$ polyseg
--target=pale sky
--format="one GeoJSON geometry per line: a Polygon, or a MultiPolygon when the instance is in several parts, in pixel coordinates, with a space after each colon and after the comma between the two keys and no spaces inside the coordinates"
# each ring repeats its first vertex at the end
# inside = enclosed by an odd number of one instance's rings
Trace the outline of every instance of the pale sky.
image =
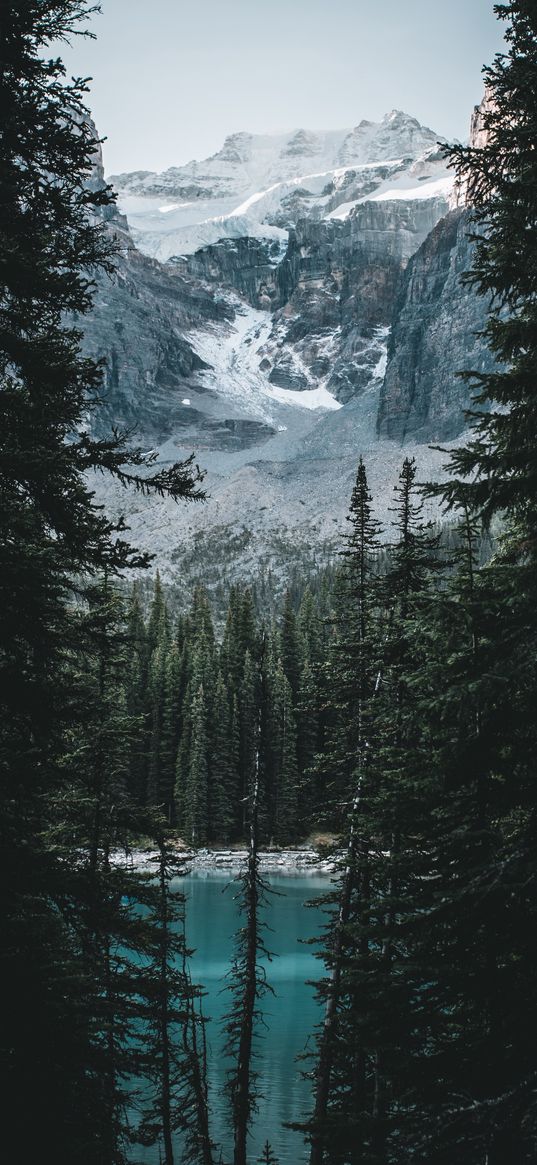
{"type": "Polygon", "coordinates": [[[205,157],[219,149],[226,135],[237,131],[264,132],[302,128],[322,130],[352,127],[363,118],[378,120],[394,107],[404,110],[446,137],[466,138],[472,108],[482,97],[481,69],[502,47],[502,25],[494,17],[492,0],[134,0],[101,0],[102,12],[91,20],[97,41],[77,39],[72,49],[60,50],[70,73],[93,77],[89,102],[99,133],[108,137],[104,149],[106,173],[137,169],[157,170],[205,157]]]}

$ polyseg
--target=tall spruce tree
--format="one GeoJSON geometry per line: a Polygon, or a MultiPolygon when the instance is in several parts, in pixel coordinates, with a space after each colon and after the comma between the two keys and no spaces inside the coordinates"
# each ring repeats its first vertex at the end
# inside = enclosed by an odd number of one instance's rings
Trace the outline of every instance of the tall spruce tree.
{"type": "MultiPolygon", "coordinates": [[[[465,689],[471,692],[471,709],[479,692],[480,733],[472,764],[463,766],[451,796],[464,810],[468,831],[452,816],[441,847],[449,855],[454,876],[445,896],[452,910],[448,930],[452,946],[472,967],[467,920],[473,916],[480,938],[479,974],[453,981],[452,1011],[464,1025],[448,1075],[446,1108],[429,1159],[443,1161],[458,1153],[461,1160],[530,1161],[536,1153],[535,1060],[528,1039],[528,1018],[537,1012],[529,937],[535,929],[537,805],[535,795],[537,659],[536,588],[537,482],[535,384],[537,364],[537,317],[534,256],[537,243],[537,196],[535,142],[537,135],[537,11],[528,0],[494,6],[497,16],[506,22],[506,49],[484,73],[488,96],[480,145],[454,148],[449,154],[458,176],[467,187],[476,226],[473,265],[466,279],[491,302],[485,337],[498,364],[490,374],[469,370],[467,376],[474,392],[470,441],[450,455],[451,480],[434,491],[449,507],[467,511],[470,521],[499,522],[504,530],[497,552],[480,580],[473,602],[466,605],[480,631],[479,651],[470,688],[471,661],[467,661],[459,692],[461,710],[465,689]],[[466,1065],[467,1081],[462,1098],[455,1080],[459,1063],[466,1065]]],[[[432,914],[428,936],[442,944],[442,913],[432,914]]],[[[454,703],[451,685],[445,697],[454,703]]]]}
{"type": "Polygon", "coordinates": [[[129,756],[129,773],[128,777],[129,793],[131,799],[141,805],[145,802],[147,758],[146,753],[147,677],[148,656],[147,633],[142,611],[138,586],[133,584],[127,615],[127,625],[128,657],[126,661],[125,686],[127,709],[135,725],[129,756]]]}
{"type": "Polygon", "coordinates": [[[369,1106],[369,1151],[371,1160],[383,1165],[397,1154],[407,1081],[402,1067],[415,1041],[416,1022],[412,1011],[411,992],[404,971],[410,956],[408,936],[409,922],[416,913],[421,881],[431,874],[431,867],[423,861],[422,852],[427,849],[431,809],[437,803],[431,795],[430,746],[423,694],[427,684],[423,670],[427,659],[419,632],[437,595],[437,577],[440,569],[437,528],[423,519],[423,502],[416,485],[416,465],[414,459],[405,458],[394,493],[393,522],[395,541],[389,546],[387,570],[380,585],[384,607],[374,709],[375,749],[368,795],[368,814],[375,855],[371,869],[369,910],[366,922],[357,928],[356,942],[367,942],[369,953],[369,982],[355,1005],[368,1062],[369,1106]]]}
{"type": "Polygon", "coordinates": [[[297,828],[298,771],[296,726],[291,686],[279,660],[274,672],[271,692],[270,745],[273,761],[271,775],[271,796],[272,810],[270,824],[270,837],[279,844],[288,842],[296,836],[297,828]]]}
{"type": "Polygon", "coordinates": [[[359,1033],[353,1033],[350,1055],[345,1014],[356,999],[352,980],[367,971],[368,943],[361,936],[354,949],[355,927],[368,914],[370,886],[370,828],[367,819],[367,789],[370,755],[373,745],[371,707],[377,688],[378,649],[376,639],[376,594],[375,561],[379,548],[379,526],[373,517],[365,467],[360,459],[349,511],[350,534],[346,538],[344,583],[338,615],[339,637],[331,668],[332,697],[337,709],[336,726],[321,762],[323,768],[335,773],[339,810],[339,848],[345,854],[338,862],[338,879],[326,900],[333,913],[326,933],[325,960],[329,974],[318,986],[324,1006],[324,1019],[318,1035],[318,1051],[315,1073],[314,1109],[307,1130],[311,1144],[310,1165],[322,1165],[323,1160],[345,1161],[349,1144],[353,1144],[353,1162],[365,1151],[363,1115],[366,1104],[365,1061],[359,1033]]]}
{"type": "Polygon", "coordinates": [[[118,849],[128,850],[130,837],[139,833],[140,813],[128,790],[128,760],[134,724],[128,713],[124,689],[127,645],[124,608],[118,593],[106,577],[85,587],[85,604],[78,615],[78,640],[70,662],[70,729],[64,734],[63,777],[61,789],[49,794],[50,816],[47,841],[59,864],[68,870],[68,878],[57,876],[53,894],[71,928],[73,945],[83,964],[86,982],[86,1005],[91,1008],[93,1024],[90,1053],[82,1063],[87,1076],[94,1076],[100,1100],[91,1137],[102,1163],[127,1161],[132,1135],[127,1114],[127,1099],[133,1060],[134,1021],[140,989],[133,935],[139,933],[133,904],[141,885],[134,872],[113,861],[118,849]]]}
{"type": "Polygon", "coordinates": [[[281,660],[284,673],[290,685],[294,706],[297,702],[299,690],[302,655],[302,646],[297,618],[294,609],[291,593],[288,589],[285,594],[281,625],[281,660]]]}
{"type": "Polygon", "coordinates": [[[101,1160],[102,1146],[90,1131],[98,1115],[99,1092],[87,1067],[92,1051],[85,1042],[91,1019],[75,935],[60,909],[69,868],[45,842],[60,810],[66,709],[71,707],[65,652],[71,631],[66,607],[72,596],[72,576],[87,571],[113,570],[144,561],[122,538],[123,523],[113,525],[95,503],[86,473],[94,468],[110,474],[122,484],[176,498],[200,497],[200,474],[190,463],[152,471],[142,450],[129,451],[123,436],[94,440],[87,425],[88,412],[97,406],[101,374],[98,364],[80,355],[80,331],[65,321],[90,309],[95,268],[112,270],[114,255],[99,211],[112,201],[109,189],[95,190],[87,182],[93,166],[95,143],[84,100],[86,87],[81,81],[66,82],[62,62],[46,53],[50,46],[69,39],[92,10],[83,0],[29,0],[22,4],[6,0],[0,17],[2,39],[0,165],[0,405],[2,412],[0,478],[2,521],[0,574],[2,817],[2,900],[9,1014],[2,1026],[2,1059],[7,1117],[21,1161],[35,1161],[44,1143],[55,1144],[57,1160],[101,1160]],[[34,1095],[33,1121],[27,1121],[27,1097],[34,1095]],[[65,1131],[60,1145],[56,1135],[59,1126],[65,1131]],[[35,1077],[42,1083],[36,1096],[35,1077]]]}
{"type": "MultiPolygon", "coordinates": [[[[244,868],[239,875],[239,903],[243,922],[236,937],[234,955],[228,978],[232,999],[231,1009],[226,1018],[227,1051],[234,1061],[228,1075],[226,1085],[230,1099],[234,1142],[233,1165],[247,1165],[247,1141],[256,1099],[256,1074],[253,1064],[256,1029],[260,1019],[259,1000],[271,989],[260,959],[270,957],[263,938],[263,924],[260,917],[261,906],[266,902],[268,888],[261,876],[259,866],[259,837],[258,822],[260,779],[260,760],[262,699],[258,701],[253,734],[252,770],[247,793],[247,818],[249,830],[248,854],[244,868]]],[[[262,683],[261,672],[257,680],[262,683]]],[[[265,644],[263,639],[262,656],[265,644]]]]}
{"type": "Polygon", "coordinates": [[[236,813],[239,799],[238,772],[233,756],[232,737],[232,715],[229,703],[229,697],[223,677],[219,672],[216,686],[214,710],[214,721],[212,734],[211,785],[211,810],[210,831],[213,838],[220,841],[228,842],[233,837],[236,813]]]}
{"type": "MultiPolygon", "coordinates": [[[[461,1161],[478,1162],[490,1151],[486,1129],[491,1112],[476,1105],[471,1116],[461,1098],[478,1091],[481,1096],[497,1073],[499,1056],[505,1076],[511,1072],[505,1052],[506,1029],[502,1037],[498,1029],[498,1008],[491,1005],[498,984],[495,963],[503,945],[499,939],[506,920],[501,909],[501,895],[483,895],[482,871],[494,868],[502,848],[501,791],[487,780],[489,765],[501,741],[502,684],[494,675],[494,644],[490,634],[502,613],[490,568],[478,566],[478,527],[464,514],[452,542],[450,573],[417,618],[409,621],[408,628],[413,638],[413,668],[407,672],[408,687],[402,711],[402,738],[407,744],[402,770],[405,801],[401,815],[402,838],[397,861],[400,912],[407,911],[400,929],[405,948],[405,960],[399,959],[399,974],[410,996],[412,1029],[400,1059],[400,1074],[405,1083],[399,1114],[398,1143],[432,1161],[444,1161],[456,1154],[461,1161]]],[[[388,772],[393,775],[393,739],[389,741],[388,772]]]]}
{"type": "Polygon", "coordinates": [[[415,483],[415,464],[406,458],[396,490],[395,541],[389,548],[387,575],[379,577],[377,533],[372,519],[364,467],[360,465],[351,507],[352,527],[345,552],[347,584],[339,616],[337,649],[331,669],[337,716],[324,763],[333,766],[338,776],[338,794],[349,818],[339,844],[344,851],[338,883],[330,898],[336,910],[329,928],[325,959],[332,975],[320,987],[326,1002],[325,1022],[320,1034],[316,1081],[316,1108],[308,1129],[312,1145],[310,1160],[350,1165],[364,1160],[380,1165],[397,1160],[401,1140],[407,1072],[416,1043],[416,1024],[411,1005],[412,987],[402,969],[409,960],[408,925],[416,910],[416,887],[429,871],[420,860],[420,846],[426,846],[431,798],[425,795],[430,785],[419,717],[423,710],[413,685],[423,657],[415,642],[417,621],[422,618],[436,579],[436,537],[422,518],[415,483]]]}
{"type": "Polygon", "coordinates": [[[203,1024],[196,1010],[196,1002],[201,992],[192,984],[188,968],[189,951],[186,946],[185,927],[185,897],[171,883],[186,872],[166,830],[167,823],[156,819],[152,825],[158,848],[157,883],[144,888],[150,916],[144,922],[149,935],[144,954],[149,960],[143,970],[141,990],[143,994],[142,1016],[144,1023],[140,1061],[151,1083],[150,1095],[137,1136],[146,1146],[156,1144],[162,1147],[161,1157],[164,1165],[174,1165],[179,1149],[182,1160],[198,1165],[212,1165],[213,1156],[204,1061],[198,1050],[201,1042],[197,1028],[203,1024]]]}
{"type": "Polygon", "coordinates": [[[208,781],[209,777],[208,758],[208,728],[206,695],[204,687],[201,683],[193,695],[192,706],[190,744],[188,766],[186,774],[184,798],[183,825],[185,840],[193,846],[203,845],[207,840],[209,828],[208,803],[208,781]]]}
{"type": "Polygon", "coordinates": [[[254,781],[256,776],[257,756],[259,746],[258,737],[258,722],[260,694],[258,668],[248,649],[246,650],[243,666],[243,676],[239,694],[240,754],[240,792],[241,816],[241,836],[246,836],[248,825],[248,807],[254,781]]]}

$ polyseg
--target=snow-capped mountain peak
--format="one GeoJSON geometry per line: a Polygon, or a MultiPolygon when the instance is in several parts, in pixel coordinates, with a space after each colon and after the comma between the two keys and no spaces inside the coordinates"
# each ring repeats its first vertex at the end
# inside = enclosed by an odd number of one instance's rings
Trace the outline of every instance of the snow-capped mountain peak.
{"type": "Polygon", "coordinates": [[[204,161],[193,161],[157,174],[142,170],[110,177],[119,193],[119,207],[128,218],[138,247],[160,260],[191,253],[222,238],[263,237],[286,243],[288,231],[301,218],[345,217],[361,202],[377,196],[389,198],[392,185],[397,197],[428,197],[427,184],[431,183],[430,197],[446,196],[452,180],[438,150],[439,135],[408,114],[394,109],[377,122],[362,120],[352,129],[316,131],[303,128],[281,133],[256,134],[240,131],[227,136],[221,149],[204,161]]]}
{"type": "Polygon", "coordinates": [[[439,137],[432,130],[423,126],[414,118],[399,110],[394,109],[378,123],[362,120],[346,137],[340,152],[339,160],[342,165],[378,162],[396,158],[410,158],[414,160],[437,144],[439,137]]]}

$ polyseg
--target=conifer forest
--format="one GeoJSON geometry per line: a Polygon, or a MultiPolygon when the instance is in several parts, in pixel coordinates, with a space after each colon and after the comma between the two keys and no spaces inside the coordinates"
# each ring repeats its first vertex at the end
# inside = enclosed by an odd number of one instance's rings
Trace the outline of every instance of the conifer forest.
{"type": "Polygon", "coordinates": [[[190,587],[176,584],[131,537],[128,520],[111,516],[94,483],[106,481],[123,496],[199,509],[212,489],[201,451],[165,464],[125,426],[101,427],[104,362],[83,350],[84,325],[94,302],[96,273],[114,274],[119,244],[108,223],[116,197],[110,185],[92,181],[96,141],[87,106],[88,83],[65,72],[61,49],[85,28],[94,8],[84,0],[4,0],[0,17],[2,56],[0,95],[1,650],[0,793],[3,1004],[0,1044],[6,1161],[11,1165],[257,1165],[296,1165],[278,1158],[276,1127],[263,1129],[261,1154],[251,1138],[263,1085],[264,1003],[273,991],[273,933],[277,898],[262,855],[312,851],[325,887],[312,893],[325,921],[308,933],[317,953],[314,988],[318,1019],[297,1069],[310,1100],[292,1123],[300,1165],[534,1165],[537,1154],[537,7],[531,0],[494,5],[506,46],[483,70],[487,95],[479,141],[440,147],[471,209],[472,264],[460,276],[484,304],[483,362],[461,370],[469,398],[464,434],[445,451],[446,474],[432,481],[403,443],[388,507],[381,507],[359,445],[344,529],[333,557],[274,581],[262,571],[215,589],[205,584],[202,561],[190,587]],[[185,879],[196,854],[240,854],[231,889],[239,918],[225,978],[225,1015],[221,1031],[227,1135],[214,1120],[208,995],[189,942],[191,907],[185,879]]]}

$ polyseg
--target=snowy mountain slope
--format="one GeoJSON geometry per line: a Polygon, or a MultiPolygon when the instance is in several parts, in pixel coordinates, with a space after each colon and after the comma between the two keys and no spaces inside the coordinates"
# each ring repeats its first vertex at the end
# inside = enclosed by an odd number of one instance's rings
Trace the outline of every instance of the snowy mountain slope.
{"type": "MultiPolygon", "coordinates": [[[[201,506],[178,506],[165,499],[146,499],[138,495],[129,498],[127,517],[135,544],[153,552],[163,578],[175,585],[186,603],[192,583],[199,580],[211,590],[241,580],[254,580],[270,571],[275,589],[286,587],[293,569],[303,572],[334,559],[340,548],[359,455],[364,457],[377,515],[389,530],[393,491],[404,456],[416,456],[420,480],[442,477],[446,454],[409,441],[403,450],[396,442],[378,439],[375,428],[380,380],[375,378],[361,402],[319,415],[301,409],[301,426],[278,434],[254,450],[228,455],[199,451],[199,461],[207,470],[208,500],[201,506]]],[[[116,516],[125,512],[126,492],[109,486],[104,496],[102,479],[94,481],[98,496],[105,497],[107,510],[116,516]]],[[[160,449],[163,462],[191,450],[173,444],[160,449]]],[[[428,517],[436,516],[432,503],[427,510],[428,517]]]]}
{"type": "Polygon", "coordinates": [[[236,296],[228,294],[227,302],[234,311],[233,323],[216,323],[186,334],[185,339],[206,367],[197,377],[197,381],[228,399],[249,415],[275,425],[283,432],[288,409],[337,409],[342,407],[325,386],[329,376],[313,379],[305,367],[301,368],[305,382],[303,390],[297,391],[270,382],[263,367],[274,323],[269,314],[246,305],[236,296]]]}
{"type": "Polygon", "coordinates": [[[109,226],[121,235],[122,252],[115,277],[101,279],[92,317],[86,321],[86,348],[106,362],[103,423],[136,426],[138,440],[157,451],[162,465],[194,452],[207,473],[208,502],[200,507],[179,507],[167,501],[128,496],[97,481],[94,488],[112,514],[126,512],[135,543],[155,553],[160,570],[186,593],[196,578],[213,587],[270,570],[283,586],[293,566],[303,571],[335,554],[360,453],[364,456],[380,516],[388,519],[393,487],[403,454],[416,454],[420,477],[438,476],[446,457],[420,442],[453,439],[462,429],[464,402],[455,364],[462,368],[470,340],[481,330],[485,305],[469,294],[462,298],[458,279],[471,261],[464,210],[446,216],[452,185],[433,132],[395,111],[377,125],[363,122],[353,130],[322,134],[232,135],[213,158],[155,175],[142,171],[117,178],[121,206],[130,223],[116,213],[109,226]]]}
{"type": "Polygon", "coordinates": [[[317,133],[305,130],[261,135],[238,132],[227,137],[221,150],[203,162],[192,161],[181,167],[173,167],[160,174],[143,171],[111,176],[112,180],[118,189],[147,196],[188,197],[212,196],[216,198],[239,194],[248,188],[261,189],[304,173],[317,173],[344,166],[381,162],[400,157],[416,158],[437,146],[439,139],[437,134],[403,112],[394,110],[377,123],[363,121],[353,129],[317,133]]]}
{"type": "Polygon", "coordinates": [[[272,135],[234,134],[227,138],[221,150],[203,162],[192,162],[158,174],[142,171],[110,177],[119,194],[119,208],[127,216],[136,244],[146,253],[164,262],[173,256],[189,254],[222,238],[254,237],[278,240],[284,245],[288,230],[302,217],[322,218],[345,206],[342,216],[369,197],[390,197],[425,198],[448,194],[453,183],[438,149],[438,135],[401,111],[392,111],[379,123],[362,121],[355,129],[320,133],[304,130],[272,135]]]}

